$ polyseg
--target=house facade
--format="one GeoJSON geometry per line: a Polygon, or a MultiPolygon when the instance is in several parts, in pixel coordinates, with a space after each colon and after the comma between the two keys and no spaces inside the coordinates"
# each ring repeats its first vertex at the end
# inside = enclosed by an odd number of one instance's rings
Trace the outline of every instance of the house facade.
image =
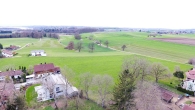
{"type": "Polygon", "coordinates": [[[21,78],[21,75],[24,74],[21,70],[12,70],[10,71],[0,72],[0,81],[4,81],[5,80],[7,76],[11,79],[12,77],[16,79],[19,77],[21,78]]]}
{"type": "Polygon", "coordinates": [[[35,87],[35,91],[36,91],[38,95],[37,100],[40,101],[44,101],[60,97],[60,96],[73,97],[78,95],[78,89],[70,84],[67,80],[68,79],[62,78],[64,77],[60,74],[52,74],[48,75],[43,78],[42,79],[42,85],[40,86],[35,87]]]}
{"type": "Polygon", "coordinates": [[[34,50],[32,51],[31,52],[31,56],[47,56],[45,52],[43,51],[45,50],[34,50]]]}
{"type": "Polygon", "coordinates": [[[34,73],[36,78],[39,78],[48,74],[55,73],[60,73],[60,68],[59,67],[55,67],[53,63],[51,63],[45,64],[47,63],[43,64],[42,63],[38,65],[34,65],[34,73]]]}
{"type": "Polygon", "coordinates": [[[188,71],[187,73],[186,71],[186,79],[187,80],[183,81],[182,86],[184,89],[191,91],[195,91],[195,68],[193,68],[193,69],[188,71]]]}
{"type": "Polygon", "coordinates": [[[1,52],[2,50],[2,55],[5,57],[13,57],[13,53],[12,52],[8,50],[2,49],[1,52]]]}

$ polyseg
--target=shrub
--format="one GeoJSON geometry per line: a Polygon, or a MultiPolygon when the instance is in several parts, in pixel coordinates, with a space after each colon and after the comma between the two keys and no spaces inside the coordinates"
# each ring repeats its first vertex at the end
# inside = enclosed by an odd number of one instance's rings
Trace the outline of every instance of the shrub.
{"type": "Polygon", "coordinates": [[[75,39],[80,40],[81,39],[81,35],[77,33],[74,35],[75,39]]]}
{"type": "Polygon", "coordinates": [[[191,58],[188,62],[188,64],[195,64],[195,58],[191,58]]]}

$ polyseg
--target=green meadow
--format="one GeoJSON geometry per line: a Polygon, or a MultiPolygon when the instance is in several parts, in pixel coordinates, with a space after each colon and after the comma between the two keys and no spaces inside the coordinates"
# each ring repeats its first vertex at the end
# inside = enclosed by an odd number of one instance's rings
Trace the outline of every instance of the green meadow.
{"type": "MultiPolygon", "coordinates": [[[[143,55],[151,57],[159,58],[183,63],[187,63],[189,59],[194,57],[195,56],[194,54],[195,50],[194,46],[178,44],[174,43],[167,42],[157,41],[147,37],[148,33],[130,32],[111,32],[107,33],[97,33],[93,34],[96,40],[102,40],[104,43],[107,39],[110,43],[110,47],[120,50],[121,50],[122,45],[126,45],[128,47],[124,50],[127,52],[135,53],[136,54],[143,55]]],[[[180,37],[195,38],[195,36],[194,34],[190,34],[184,35],[186,34],[182,35],[163,35],[159,37],[163,38],[162,37],[168,38],[166,37],[180,37]]],[[[83,38],[90,35],[91,34],[83,34],[83,38]]]]}
{"type": "MultiPolygon", "coordinates": [[[[8,58],[0,59],[0,69],[4,69],[7,66],[14,66],[16,69],[20,66],[24,66],[28,67],[33,65],[47,62],[48,63],[54,63],[54,65],[59,66],[63,70],[65,66],[73,70],[74,74],[62,73],[70,77],[69,81],[79,88],[80,75],[86,72],[90,72],[92,74],[107,74],[113,77],[115,82],[117,82],[118,74],[121,72],[122,64],[125,58],[129,58],[134,56],[138,56],[147,59],[151,62],[159,62],[166,66],[170,69],[170,73],[174,73],[175,66],[180,66],[181,70],[185,71],[189,70],[192,66],[185,63],[189,61],[188,60],[194,56],[195,47],[193,46],[171,43],[151,40],[147,37],[148,33],[130,32],[109,32],[107,33],[92,33],[95,40],[109,41],[109,47],[111,47],[118,50],[118,51],[108,48],[101,46],[95,45],[95,49],[93,53],[89,52],[88,45],[92,41],[87,38],[92,34],[82,34],[82,38],[81,42],[83,43],[83,47],[80,53],[76,50],[67,50],[63,47],[67,46],[70,41],[74,41],[75,46],[78,41],[79,40],[75,40],[73,36],[61,36],[60,40],[53,39],[49,38],[37,39],[24,38],[4,39],[0,39],[1,43],[6,46],[13,45],[19,45],[23,46],[29,43],[29,46],[17,51],[18,55],[12,58],[8,58]],[[44,50],[48,56],[45,57],[34,57],[28,56],[32,50],[44,50]],[[125,44],[127,47],[123,53],[121,46],[125,44]]],[[[164,85],[168,88],[174,90],[174,87],[179,83],[177,78],[173,77],[172,78],[168,78],[160,80],[160,84],[164,85]]],[[[180,35],[176,37],[180,37],[184,36],[186,37],[195,38],[193,35],[180,35]]],[[[164,35],[160,37],[175,37],[175,35],[164,35]]],[[[150,80],[154,80],[151,76],[150,80]]]]}

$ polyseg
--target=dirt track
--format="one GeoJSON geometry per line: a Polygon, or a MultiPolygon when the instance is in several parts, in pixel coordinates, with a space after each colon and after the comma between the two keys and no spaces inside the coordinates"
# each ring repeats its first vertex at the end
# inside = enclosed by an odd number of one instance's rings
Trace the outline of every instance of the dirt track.
{"type": "Polygon", "coordinates": [[[195,46],[195,39],[185,38],[151,38],[151,40],[157,40],[167,42],[171,42],[180,44],[193,45],[195,46]]]}

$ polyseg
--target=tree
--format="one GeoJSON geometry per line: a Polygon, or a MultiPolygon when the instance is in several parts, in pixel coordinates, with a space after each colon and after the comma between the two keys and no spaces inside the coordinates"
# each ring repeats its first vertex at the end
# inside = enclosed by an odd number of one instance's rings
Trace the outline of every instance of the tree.
{"type": "Polygon", "coordinates": [[[93,43],[89,43],[88,47],[90,50],[90,52],[93,52],[95,48],[95,44],[92,42],[93,43]]]}
{"type": "Polygon", "coordinates": [[[0,49],[3,49],[3,46],[0,42],[0,49]]]}
{"type": "Polygon", "coordinates": [[[80,76],[81,81],[80,79],[81,83],[80,81],[81,87],[83,90],[85,94],[87,99],[89,98],[88,94],[89,88],[91,85],[93,76],[89,73],[85,73],[80,76]]]}
{"type": "Polygon", "coordinates": [[[133,92],[135,89],[135,80],[136,80],[133,74],[135,74],[131,72],[127,69],[128,70],[125,70],[119,74],[119,80],[117,84],[115,86],[113,90],[113,101],[116,103],[112,105],[113,107],[118,109],[119,110],[126,110],[133,109],[135,106],[134,100],[134,96],[133,92]]]}
{"type": "Polygon", "coordinates": [[[22,95],[18,95],[15,99],[14,101],[16,106],[17,110],[25,110],[25,97],[22,95]]]}
{"type": "Polygon", "coordinates": [[[69,43],[67,47],[65,47],[65,49],[72,50],[74,49],[74,42],[72,41],[70,42],[69,43]]]}
{"type": "Polygon", "coordinates": [[[99,40],[99,43],[101,47],[102,41],[103,40],[99,40]]]}
{"type": "Polygon", "coordinates": [[[122,68],[123,72],[125,70],[129,70],[131,74],[132,72],[133,76],[134,78],[135,76],[135,79],[139,77],[141,74],[141,80],[145,80],[146,76],[149,75],[150,71],[149,70],[149,65],[150,65],[148,61],[142,58],[136,57],[132,57],[130,58],[126,58],[123,63],[122,68]]]}
{"type": "Polygon", "coordinates": [[[82,44],[82,42],[77,42],[77,44],[75,48],[77,50],[80,52],[83,47],[82,44]]]}
{"type": "Polygon", "coordinates": [[[164,110],[167,108],[162,104],[161,97],[161,92],[159,88],[158,89],[158,85],[150,82],[142,81],[144,82],[139,82],[136,84],[136,88],[134,92],[134,93],[136,100],[135,99],[137,109],[144,110],[164,110]]]}
{"type": "Polygon", "coordinates": [[[81,39],[81,35],[77,33],[74,34],[75,39],[80,40],[81,39]]]}
{"type": "Polygon", "coordinates": [[[4,57],[3,56],[1,49],[0,50],[0,58],[4,57]]]}
{"type": "Polygon", "coordinates": [[[104,43],[107,47],[108,48],[109,43],[107,39],[104,43]]]}
{"type": "Polygon", "coordinates": [[[151,66],[151,70],[150,70],[152,75],[155,77],[155,78],[156,84],[160,78],[161,79],[166,78],[168,74],[167,74],[169,70],[168,69],[168,68],[164,66],[160,63],[153,63],[151,66]]]}
{"type": "Polygon", "coordinates": [[[106,100],[108,99],[108,95],[111,91],[110,87],[113,85],[113,78],[111,76],[107,75],[102,75],[104,76],[98,75],[97,75],[93,77],[93,84],[100,98],[102,108],[103,107],[105,107],[106,100]]]}
{"type": "Polygon", "coordinates": [[[191,58],[188,62],[188,64],[195,65],[195,58],[191,58]]]}
{"type": "Polygon", "coordinates": [[[89,40],[93,40],[93,35],[92,33],[89,37],[89,40]]]}
{"type": "Polygon", "coordinates": [[[180,78],[183,79],[184,77],[184,72],[182,71],[175,71],[173,74],[174,76],[180,79],[180,78]]]}
{"type": "Polygon", "coordinates": [[[124,52],[124,50],[126,47],[127,49],[126,45],[124,45],[121,47],[124,52]]]}

